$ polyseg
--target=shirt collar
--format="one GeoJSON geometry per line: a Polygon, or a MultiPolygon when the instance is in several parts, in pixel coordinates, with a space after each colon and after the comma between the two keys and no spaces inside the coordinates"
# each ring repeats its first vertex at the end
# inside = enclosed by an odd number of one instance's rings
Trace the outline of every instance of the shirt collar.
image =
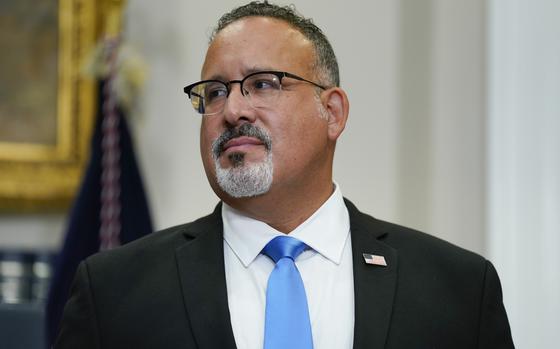
{"type": "MultiPolygon", "coordinates": [[[[305,243],[311,248],[336,264],[340,263],[343,251],[349,232],[350,225],[348,212],[338,185],[334,183],[335,189],[327,201],[311,216],[290,233],[291,236],[300,240],[305,243]]],[[[265,223],[246,216],[242,213],[223,202],[222,209],[222,216],[224,228],[224,239],[245,267],[249,266],[260,253],[266,244],[273,238],[284,234],[271,227],[265,223]]]]}

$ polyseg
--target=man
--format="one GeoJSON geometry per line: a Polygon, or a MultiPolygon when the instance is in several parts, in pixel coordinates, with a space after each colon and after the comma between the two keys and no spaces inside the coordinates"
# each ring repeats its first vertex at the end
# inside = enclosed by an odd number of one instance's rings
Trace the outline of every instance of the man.
{"type": "Polygon", "coordinates": [[[367,216],[343,198],[339,187],[332,180],[332,167],[336,141],[345,127],[350,104],[344,91],[340,88],[336,58],[326,37],[317,27],[288,8],[262,3],[250,3],[223,16],[211,39],[202,70],[202,80],[185,88],[196,111],[202,115],[200,146],[204,167],[211,186],[222,201],[212,214],[194,222],[162,231],[116,250],[93,256],[80,265],[67,306],[56,348],[372,348],[513,348],[497,274],[491,264],[481,257],[430,236],[367,216]],[[285,241],[298,254],[277,256],[285,241]]]}

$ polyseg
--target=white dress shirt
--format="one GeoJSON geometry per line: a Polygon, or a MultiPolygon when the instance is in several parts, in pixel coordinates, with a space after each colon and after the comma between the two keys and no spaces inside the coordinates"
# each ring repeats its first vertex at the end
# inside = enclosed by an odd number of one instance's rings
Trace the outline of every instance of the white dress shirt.
{"type": "MultiPolygon", "coordinates": [[[[354,324],[354,289],[349,217],[339,186],[335,184],[335,190],[328,200],[310,217],[289,234],[308,245],[311,249],[303,252],[297,259],[295,263],[302,277],[307,297],[314,345],[314,349],[352,349],[354,324]]],[[[224,203],[221,208],[224,228],[224,250],[225,272],[231,321],[236,344],[239,349],[262,349],[264,340],[264,325],[266,298],[266,289],[269,276],[274,267],[274,262],[266,256],[259,253],[272,238],[283,234],[265,223],[248,217],[224,203]]]]}

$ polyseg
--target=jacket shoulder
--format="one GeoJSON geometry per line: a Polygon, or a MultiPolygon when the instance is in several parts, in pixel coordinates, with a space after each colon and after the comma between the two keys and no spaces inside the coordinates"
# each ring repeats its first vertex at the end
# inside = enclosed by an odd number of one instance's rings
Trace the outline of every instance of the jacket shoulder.
{"type": "Polygon", "coordinates": [[[479,268],[483,270],[486,268],[486,259],[478,254],[463,248],[430,234],[414,229],[397,224],[377,219],[367,214],[360,212],[352,203],[347,200],[346,203],[350,214],[351,228],[359,230],[369,234],[373,234],[379,241],[388,245],[397,251],[401,260],[422,264],[427,263],[442,265],[449,263],[456,266],[462,265],[479,268]]]}
{"type": "Polygon", "coordinates": [[[133,260],[153,260],[153,258],[163,256],[169,256],[173,257],[175,249],[203,234],[210,233],[215,233],[221,231],[221,222],[220,205],[213,211],[215,212],[191,222],[171,227],[158,231],[152,233],[114,249],[97,253],[87,258],[86,262],[90,265],[116,264],[133,260]]]}

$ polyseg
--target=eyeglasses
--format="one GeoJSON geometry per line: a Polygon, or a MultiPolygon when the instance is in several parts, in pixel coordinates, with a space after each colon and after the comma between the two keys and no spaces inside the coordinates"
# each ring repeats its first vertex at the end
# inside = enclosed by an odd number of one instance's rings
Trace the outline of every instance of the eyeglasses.
{"type": "Polygon", "coordinates": [[[274,107],[276,101],[278,96],[282,90],[282,78],[289,78],[309,83],[321,89],[325,90],[326,88],[316,83],[287,72],[269,71],[262,71],[248,74],[241,80],[232,80],[228,82],[224,82],[219,80],[205,80],[189,85],[184,88],[184,92],[188,95],[196,112],[205,115],[212,115],[221,113],[224,109],[225,104],[228,97],[231,92],[231,85],[234,83],[239,83],[241,92],[248,102],[253,108],[274,107]]]}

